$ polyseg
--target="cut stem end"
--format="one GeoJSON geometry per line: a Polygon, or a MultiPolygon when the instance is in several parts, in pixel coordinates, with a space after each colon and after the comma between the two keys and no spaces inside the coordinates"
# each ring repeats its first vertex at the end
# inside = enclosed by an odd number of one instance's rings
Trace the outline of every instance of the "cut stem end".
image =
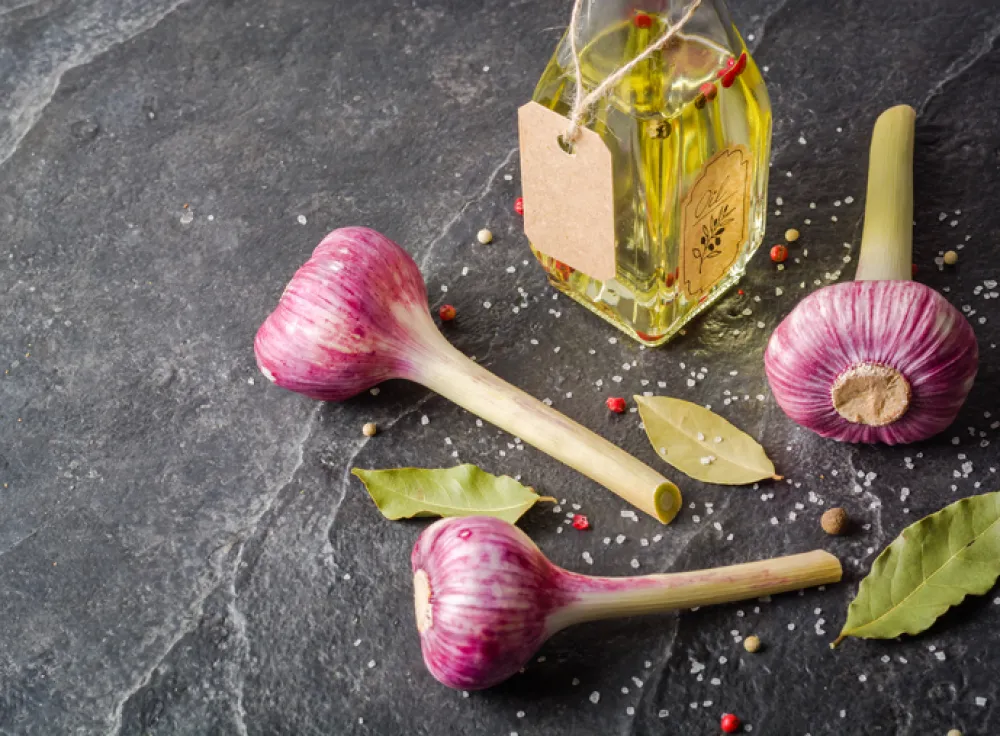
{"type": "Polygon", "coordinates": [[[677,486],[671,482],[663,482],[655,489],[653,497],[653,504],[656,511],[656,516],[663,524],[667,524],[671,522],[679,512],[683,502],[681,493],[677,486]]]}
{"type": "Polygon", "coordinates": [[[831,401],[839,415],[849,422],[875,427],[887,426],[901,419],[907,412],[912,396],[911,386],[904,376],[895,368],[875,363],[862,363],[853,366],[839,376],[831,388],[831,401]]]}

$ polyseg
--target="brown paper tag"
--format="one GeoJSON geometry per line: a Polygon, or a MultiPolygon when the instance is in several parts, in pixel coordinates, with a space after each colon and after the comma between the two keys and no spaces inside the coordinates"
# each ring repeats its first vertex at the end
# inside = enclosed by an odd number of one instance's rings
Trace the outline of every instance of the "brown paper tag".
{"type": "Polygon", "coordinates": [[[736,260],[746,237],[746,217],[749,207],[751,161],[748,148],[738,144],[720,152],[710,160],[686,196],[682,208],[682,278],[686,295],[695,297],[710,289],[728,270],[736,260]]]}
{"type": "Polygon", "coordinates": [[[535,249],[603,282],[616,276],[613,174],[611,154],[598,134],[582,128],[570,154],[563,150],[558,139],[570,125],[567,118],[535,102],[530,102],[519,109],[519,129],[525,232],[535,249]]]}

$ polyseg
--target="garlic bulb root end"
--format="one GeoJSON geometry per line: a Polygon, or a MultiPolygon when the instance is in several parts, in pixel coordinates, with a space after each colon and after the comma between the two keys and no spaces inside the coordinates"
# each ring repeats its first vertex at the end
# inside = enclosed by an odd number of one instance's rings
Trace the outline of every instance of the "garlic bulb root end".
{"type": "Polygon", "coordinates": [[[419,633],[423,633],[433,626],[433,612],[430,599],[432,593],[428,575],[422,568],[413,573],[415,611],[417,628],[419,633]]]}
{"type": "Polygon", "coordinates": [[[912,390],[909,382],[899,370],[879,363],[863,362],[853,366],[841,374],[831,386],[831,399],[834,407],[843,418],[852,423],[876,427],[887,426],[901,419],[908,410],[912,396],[912,390]]]}

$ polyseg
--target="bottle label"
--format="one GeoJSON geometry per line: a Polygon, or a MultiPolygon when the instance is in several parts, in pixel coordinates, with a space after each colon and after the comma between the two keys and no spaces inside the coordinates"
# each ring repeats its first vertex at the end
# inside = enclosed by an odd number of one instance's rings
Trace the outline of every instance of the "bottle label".
{"type": "Polygon", "coordinates": [[[569,151],[559,140],[570,124],[567,118],[535,102],[530,102],[519,109],[519,128],[525,232],[534,247],[539,251],[594,279],[604,281],[616,277],[616,265],[613,172],[611,153],[598,134],[586,128],[580,130],[569,151]]]}
{"type": "Polygon", "coordinates": [[[682,207],[682,231],[681,278],[684,290],[688,297],[697,297],[706,292],[723,277],[736,260],[746,239],[751,180],[751,158],[746,145],[736,145],[719,152],[707,164],[685,197],[682,207]]]}

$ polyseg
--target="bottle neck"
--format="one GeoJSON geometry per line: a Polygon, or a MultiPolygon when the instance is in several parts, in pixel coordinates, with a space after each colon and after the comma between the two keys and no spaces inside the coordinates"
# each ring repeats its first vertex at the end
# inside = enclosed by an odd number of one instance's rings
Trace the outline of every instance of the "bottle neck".
{"type": "MultiPolygon", "coordinates": [[[[657,27],[663,29],[667,23],[671,25],[677,24],[690,8],[693,0],[644,0],[641,8],[637,8],[634,0],[582,0],[578,25],[577,45],[581,50],[610,29],[628,22],[640,29],[649,22],[644,16],[652,17],[657,27]]],[[[682,33],[686,36],[697,36],[734,54],[742,51],[742,41],[735,28],[724,0],[702,0],[682,33]]],[[[569,47],[568,38],[564,46],[569,47]]]]}

